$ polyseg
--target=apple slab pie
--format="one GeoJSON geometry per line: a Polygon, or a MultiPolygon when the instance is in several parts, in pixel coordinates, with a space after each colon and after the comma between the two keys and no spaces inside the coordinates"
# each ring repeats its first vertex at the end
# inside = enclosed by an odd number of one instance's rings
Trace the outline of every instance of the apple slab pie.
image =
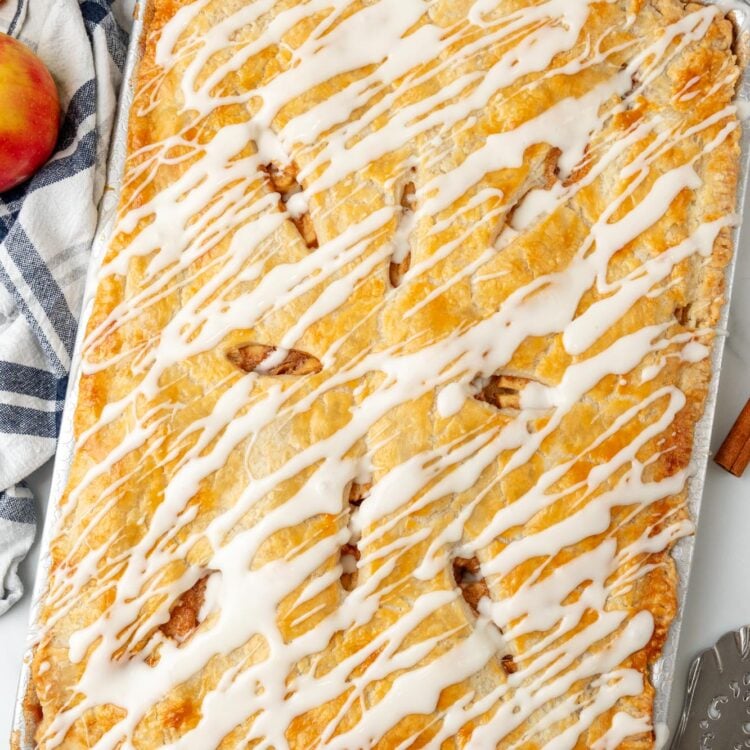
{"type": "Polygon", "coordinates": [[[694,426],[703,409],[734,217],[740,129],[733,99],[738,76],[731,23],[716,6],[664,0],[148,0],[116,226],[100,269],[83,345],[75,424],[76,446],[56,528],[27,705],[40,750],[453,748],[528,750],[651,748],[655,742],[651,675],[676,609],[676,577],[669,548],[693,529],[685,504],[694,426]]]}

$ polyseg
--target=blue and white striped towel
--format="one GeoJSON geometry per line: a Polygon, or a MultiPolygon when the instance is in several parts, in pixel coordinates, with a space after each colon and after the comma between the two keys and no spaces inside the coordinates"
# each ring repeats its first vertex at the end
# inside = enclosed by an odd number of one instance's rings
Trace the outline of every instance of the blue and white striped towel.
{"type": "Polygon", "coordinates": [[[119,0],[7,0],[0,2],[0,29],[24,41],[46,62],[57,84],[64,114],[58,149],[52,160],[26,184],[0,196],[0,615],[23,594],[17,568],[32,544],[37,525],[34,499],[22,481],[54,454],[90,249],[97,219],[97,206],[103,190],[105,162],[127,44],[128,3],[119,0]]]}

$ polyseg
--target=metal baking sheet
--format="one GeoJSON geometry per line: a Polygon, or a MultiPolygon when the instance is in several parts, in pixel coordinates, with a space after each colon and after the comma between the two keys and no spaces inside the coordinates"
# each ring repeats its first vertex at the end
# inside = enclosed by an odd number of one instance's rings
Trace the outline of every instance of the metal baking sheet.
{"type": "MultiPolygon", "coordinates": [[[[46,518],[40,546],[41,551],[31,608],[28,644],[20,677],[14,716],[12,750],[35,750],[34,726],[25,709],[26,699],[30,686],[30,664],[33,645],[38,635],[37,621],[50,563],[48,551],[59,517],[59,502],[65,488],[74,447],[73,418],[78,389],[79,358],[75,357],[71,370],[54,467],[46,518]]],[[[107,170],[107,184],[100,206],[99,224],[93,246],[75,351],[79,352],[95,292],[97,271],[113,230],[119,197],[119,187],[126,157],[125,147],[129,112],[133,97],[133,75],[140,58],[145,0],[141,0],[136,7],[107,170]]],[[[696,425],[687,504],[692,517],[697,523],[703,494],[724,346],[737,253],[743,242],[750,244],[750,227],[738,225],[734,232],[734,253],[726,271],[726,303],[723,308],[711,357],[712,373],[703,416],[696,425]]],[[[652,678],[655,689],[654,721],[657,732],[657,747],[666,741],[666,724],[671,704],[681,705],[682,695],[671,695],[678,645],[694,547],[694,535],[678,540],[673,550],[678,576],[678,611],[672,625],[660,659],[653,665],[652,678]]],[[[737,53],[744,71],[739,85],[738,100],[744,104],[740,109],[741,116],[750,101],[750,66],[747,61],[750,48],[750,0],[705,0],[706,4],[715,4],[727,11],[737,30],[737,53]]],[[[744,206],[750,169],[750,126],[742,129],[740,177],[737,199],[738,211],[744,206]]]]}

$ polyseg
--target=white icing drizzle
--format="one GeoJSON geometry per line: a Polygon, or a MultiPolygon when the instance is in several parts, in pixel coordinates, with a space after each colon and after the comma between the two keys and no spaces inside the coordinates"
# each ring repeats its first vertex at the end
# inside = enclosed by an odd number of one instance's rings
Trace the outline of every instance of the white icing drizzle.
{"type": "MultiPolygon", "coordinates": [[[[662,471],[653,446],[671,434],[689,398],[676,374],[707,359],[712,333],[666,322],[659,302],[678,289],[689,263],[705,263],[734,216],[700,215],[674,233],[661,221],[682,197],[706,190],[703,167],[737,128],[731,105],[683,122],[656,109],[617,127],[691,46],[705,38],[719,18],[716,8],[697,7],[641,37],[628,32],[638,19],[618,9],[625,3],[399,0],[226,3],[197,0],[175,11],[155,43],[158,72],[135,102],[141,118],[162,106],[160,88],[167,76],[179,76],[178,131],[130,154],[117,231],[128,239],[101,266],[100,284],[137,276],[125,299],[91,322],[81,371],[86,379],[125,368],[135,385],[111,399],[77,438],[81,450],[101,441],[95,462],[82,462],[68,490],[64,519],[78,529],[50,582],[46,637],[72,612],[108,592],[106,614],[76,627],[63,647],[75,675],[74,700],[48,719],[43,747],[59,747],[76,722],[107,703],[122,710],[89,745],[98,750],[141,748],[138,733],[155,706],[212,665],[221,676],[205,683],[195,721],[163,737],[163,747],[205,750],[213,747],[299,748],[437,747],[455,737],[461,746],[571,750],[588,737],[593,750],[613,750],[627,739],[652,732],[650,718],[628,710],[646,688],[637,657],[653,638],[655,619],[648,607],[628,612],[627,596],[664,566],[663,552],[692,529],[679,504],[688,468],[662,471]],[[246,376],[208,363],[220,375],[207,392],[165,401],[164,391],[189,378],[181,363],[220,354],[238,332],[278,336],[275,351],[246,376]],[[118,529],[92,543],[97,530],[138,484],[161,487],[158,503],[124,547],[118,529]],[[387,290],[321,351],[308,351],[324,325],[373,290],[370,282],[411,256],[401,287],[387,290]],[[557,158],[554,185],[529,184],[511,196],[488,176],[520,170],[541,143],[557,158]],[[205,594],[194,631],[178,643],[161,631],[177,598],[205,577],[205,594]],[[449,573],[455,556],[478,557],[489,592],[471,615],[449,573]],[[474,399],[502,368],[525,379],[516,404],[495,409],[474,399]],[[423,322],[470,285],[475,309],[444,335],[423,322]],[[544,368],[518,364],[531,340],[552,341],[566,367],[542,383],[544,368]],[[301,187],[281,206],[263,178],[268,163],[297,166],[301,187]],[[549,244],[550,261],[529,273],[504,266],[530,235],[549,244]],[[229,506],[212,512],[206,487],[229,464],[240,469],[229,506]],[[320,374],[274,379],[273,370],[299,349],[320,359],[320,374]],[[263,55],[280,66],[251,89],[225,83],[263,55]],[[551,215],[583,229],[562,252],[542,230],[551,215]],[[155,330],[129,335],[161,301],[179,294],[181,303],[155,330]],[[488,124],[487,116],[516,98],[528,101],[529,115],[519,123],[488,124]],[[199,143],[192,132],[221,107],[245,111],[199,143]],[[591,400],[608,404],[582,437],[561,437],[591,400]],[[318,439],[297,437],[292,426],[326,414],[332,428],[318,439]],[[427,410],[432,403],[428,442],[414,442],[408,415],[427,410]],[[316,221],[318,248],[304,249],[290,219],[316,221]],[[274,432],[287,436],[278,456],[251,459],[274,432]],[[370,192],[376,166],[396,161],[381,195],[370,192]],[[592,13],[621,20],[597,39],[589,33],[592,13]],[[344,356],[377,318],[382,339],[344,356]],[[509,480],[529,466],[534,477],[517,496],[507,497],[509,480]],[[345,501],[352,482],[372,487],[356,510],[345,501]],[[335,217],[345,201],[364,208],[342,229],[335,217]],[[417,182],[413,204],[397,205],[408,174],[417,182]],[[407,339],[385,332],[391,314],[411,328],[407,339]],[[312,739],[299,727],[324,704],[312,739]],[[268,555],[269,541],[291,538],[282,555],[268,555]],[[341,572],[359,576],[353,591],[340,591],[341,572]],[[660,322],[647,323],[634,312],[649,304],[660,322]],[[607,180],[619,186],[592,198],[591,189],[607,180]],[[513,654],[515,670],[502,672],[501,656],[513,654]],[[403,585],[416,594],[393,605],[403,585]],[[89,516],[76,519],[77,503],[86,501],[89,516]],[[115,349],[107,344],[120,333],[128,343],[115,349]],[[360,559],[340,550],[356,543],[360,559]],[[617,261],[633,247],[627,268],[617,261]]],[[[693,74],[670,99],[692,103],[702,77],[693,74]]],[[[735,80],[727,68],[704,96],[718,95],[735,80]]]]}

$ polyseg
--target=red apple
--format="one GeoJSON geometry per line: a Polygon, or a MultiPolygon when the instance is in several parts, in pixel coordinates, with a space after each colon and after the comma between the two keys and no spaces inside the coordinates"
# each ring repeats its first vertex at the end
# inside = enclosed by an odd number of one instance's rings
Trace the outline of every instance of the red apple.
{"type": "Polygon", "coordinates": [[[58,94],[53,79],[42,61],[27,46],[7,35],[0,32],[0,193],[26,180],[48,160],[54,150],[60,126],[60,106],[58,94]]]}

